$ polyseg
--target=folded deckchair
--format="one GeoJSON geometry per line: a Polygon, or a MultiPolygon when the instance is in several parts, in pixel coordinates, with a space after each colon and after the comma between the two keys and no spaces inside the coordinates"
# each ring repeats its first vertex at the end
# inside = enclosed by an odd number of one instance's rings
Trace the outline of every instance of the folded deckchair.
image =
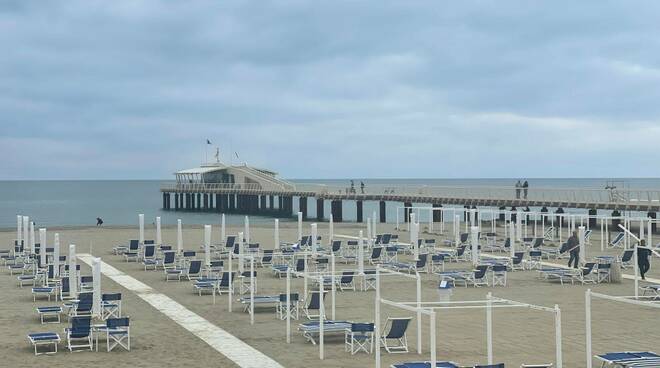
{"type": "Polygon", "coordinates": [[[389,317],[386,322],[384,330],[388,331],[381,336],[382,346],[390,353],[408,353],[408,345],[406,332],[412,318],[408,317],[400,318],[395,318],[389,317]]]}

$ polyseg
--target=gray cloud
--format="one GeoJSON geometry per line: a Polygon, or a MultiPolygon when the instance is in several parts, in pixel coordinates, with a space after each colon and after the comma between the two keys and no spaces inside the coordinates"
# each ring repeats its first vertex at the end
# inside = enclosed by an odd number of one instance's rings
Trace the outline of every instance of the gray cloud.
{"type": "Polygon", "coordinates": [[[407,2],[346,2],[264,1],[252,2],[80,1],[59,2],[7,1],[0,3],[0,42],[4,50],[0,58],[0,155],[12,158],[0,161],[1,178],[168,178],[174,170],[194,165],[203,160],[206,137],[219,144],[225,157],[236,150],[251,164],[273,168],[288,177],[437,177],[658,176],[650,167],[655,164],[654,146],[660,137],[660,62],[657,15],[660,6],[653,2],[563,2],[489,1],[450,3],[431,1],[407,2]]]}

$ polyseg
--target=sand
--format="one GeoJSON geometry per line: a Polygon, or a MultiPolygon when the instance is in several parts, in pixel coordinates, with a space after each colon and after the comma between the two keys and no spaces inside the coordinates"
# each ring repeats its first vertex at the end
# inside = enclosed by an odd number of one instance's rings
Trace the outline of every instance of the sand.
{"type": "MultiPolygon", "coordinates": [[[[99,352],[69,353],[62,342],[59,354],[35,356],[26,338],[27,332],[50,331],[62,333],[67,323],[41,325],[34,308],[41,305],[54,305],[59,303],[40,299],[33,303],[29,286],[19,289],[15,278],[4,267],[0,279],[1,306],[0,343],[4,358],[3,367],[30,367],[46,364],[51,367],[93,366],[102,367],[152,367],[189,366],[234,367],[234,363],[131,292],[103,276],[103,292],[121,292],[123,296],[123,313],[131,317],[131,351],[116,350],[106,354],[103,344],[99,352]]],[[[233,312],[228,312],[227,295],[219,296],[214,306],[210,295],[198,296],[189,282],[165,282],[163,271],[145,271],[140,263],[126,263],[121,256],[111,255],[111,247],[137,237],[136,228],[79,228],[75,229],[49,229],[49,240],[54,232],[59,232],[62,245],[77,243],[79,253],[89,253],[167,296],[287,367],[374,367],[374,356],[361,353],[352,356],[344,350],[343,334],[326,337],[325,359],[320,361],[318,347],[307,342],[293,324],[292,344],[285,344],[285,322],[275,318],[274,309],[258,309],[253,327],[238,302],[233,304],[233,312]]],[[[615,295],[633,294],[633,282],[625,279],[622,284],[611,284],[563,286],[538,279],[536,271],[517,271],[509,274],[508,287],[456,288],[452,300],[483,299],[490,290],[495,296],[552,307],[557,303],[562,311],[564,367],[585,367],[584,292],[589,287],[595,291],[615,295]]],[[[517,367],[522,363],[554,362],[554,327],[552,314],[523,309],[503,309],[494,311],[494,356],[496,362],[504,362],[509,367],[517,367]]],[[[660,333],[657,310],[598,300],[593,303],[593,353],[626,350],[657,350],[660,333]]],[[[486,363],[485,310],[453,310],[438,312],[437,333],[438,358],[465,364],[486,363]]],[[[374,292],[346,292],[337,293],[336,318],[341,320],[374,321],[374,292]]],[[[427,320],[423,318],[423,355],[417,355],[416,321],[412,323],[408,337],[413,352],[406,354],[382,354],[382,367],[398,362],[429,359],[427,320]]],[[[400,301],[413,301],[415,294],[415,281],[397,277],[384,279],[383,298],[400,301]]],[[[269,269],[258,269],[258,294],[267,295],[285,292],[285,279],[275,278],[269,269]]],[[[265,249],[273,248],[273,228],[251,226],[251,237],[265,249]]],[[[197,226],[184,228],[185,249],[199,250],[204,231],[197,226]]],[[[423,300],[436,301],[437,276],[422,273],[423,300]]],[[[280,237],[282,241],[293,240],[297,235],[296,223],[282,223],[280,237]]],[[[335,234],[355,235],[363,228],[355,224],[335,224],[335,234]]],[[[176,228],[163,228],[163,241],[173,245],[176,241],[176,228]]],[[[410,316],[409,312],[383,307],[381,316],[410,316]]],[[[590,256],[600,254],[598,234],[594,234],[588,252],[590,256]]],[[[0,245],[12,244],[16,232],[0,232],[0,245]]],[[[466,269],[471,266],[464,262],[448,264],[447,269],[466,269]]],[[[302,293],[302,279],[292,282],[292,290],[302,293]]],[[[660,278],[660,267],[653,265],[649,277],[660,278]]],[[[156,238],[153,226],[147,226],[146,239],[156,238]]],[[[319,235],[327,237],[327,225],[319,224],[319,235]]],[[[379,225],[379,232],[393,231],[391,225],[379,225]]],[[[243,227],[228,227],[227,234],[236,234],[243,227]]],[[[357,266],[338,263],[338,268],[353,268],[357,266]]],[[[214,240],[219,239],[219,228],[214,227],[214,240]]],[[[606,250],[606,254],[620,254],[622,250],[606,250]]],[[[90,268],[83,264],[83,274],[91,274],[90,268]]],[[[408,235],[402,231],[401,240],[408,240],[408,235]]],[[[422,238],[433,237],[421,233],[422,238]]]]}

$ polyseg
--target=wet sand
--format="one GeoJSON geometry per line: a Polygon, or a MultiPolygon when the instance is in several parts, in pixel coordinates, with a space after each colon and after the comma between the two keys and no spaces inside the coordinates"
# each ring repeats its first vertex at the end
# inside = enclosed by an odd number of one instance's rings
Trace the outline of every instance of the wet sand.
{"type": "MultiPolygon", "coordinates": [[[[103,292],[121,292],[123,296],[123,313],[131,317],[131,351],[116,350],[107,354],[102,343],[99,352],[69,353],[61,342],[59,354],[35,356],[26,338],[27,332],[50,331],[62,333],[67,323],[41,325],[34,308],[43,305],[56,305],[60,303],[40,299],[33,303],[29,285],[19,289],[15,278],[3,267],[0,282],[3,311],[0,315],[0,340],[6,367],[31,367],[44,364],[54,367],[88,366],[109,367],[150,367],[196,365],[216,367],[233,367],[234,363],[144,301],[104,276],[102,280],[103,292]]],[[[58,230],[62,245],[76,244],[78,253],[90,253],[123,272],[145,283],[287,367],[374,367],[374,356],[361,353],[352,356],[344,350],[344,335],[327,335],[324,361],[319,360],[318,347],[307,342],[297,330],[297,320],[292,324],[292,344],[285,344],[285,323],[276,318],[273,308],[257,309],[254,327],[239,302],[233,302],[233,312],[229,313],[227,295],[219,296],[214,306],[210,295],[198,296],[189,282],[165,282],[163,271],[145,271],[140,263],[126,263],[122,257],[111,254],[111,247],[137,237],[137,228],[80,228],[58,230]]],[[[564,367],[585,367],[584,293],[587,288],[610,295],[632,295],[634,282],[625,279],[622,284],[566,285],[539,280],[536,271],[509,272],[508,287],[456,288],[452,300],[483,300],[490,290],[495,296],[551,307],[558,303],[562,311],[564,367]]],[[[494,310],[494,356],[496,362],[505,362],[508,367],[555,361],[553,314],[523,309],[507,309],[494,310]]],[[[659,310],[597,300],[593,304],[593,353],[628,350],[657,350],[660,339],[659,310]]],[[[437,358],[467,364],[486,363],[485,310],[444,310],[437,313],[437,358]]],[[[337,292],[336,320],[374,321],[374,292],[337,292]]],[[[398,362],[429,359],[428,319],[422,318],[423,354],[417,355],[417,325],[414,319],[408,333],[411,350],[409,354],[382,354],[382,367],[398,362]]],[[[415,301],[415,280],[387,276],[383,281],[383,297],[394,301],[415,301]]],[[[278,294],[285,291],[286,280],[277,278],[267,269],[258,269],[258,295],[278,294]]],[[[251,226],[251,239],[265,249],[273,248],[273,231],[271,227],[251,226]]],[[[203,239],[203,228],[197,226],[184,228],[184,248],[199,251],[203,239]]],[[[422,273],[423,301],[437,301],[437,276],[422,273]]],[[[281,223],[281,241],[293,241],[297,234],[296,223],[281,223]]],[[[335,234],[355,235],[365,228],[356,224],[335,224],[335,234]]],[[[382,306],[382,322],[389,316],[415,316],[411,313],[382,306]]],[[[163,241],[167,244],[176,244],[176,228],[163,228],[163,241]]],[[[588,250],[588,256],[601,254],[597,231],[588,250]]],[[[15,232],[0,232],[0,243],[6,248],[13,240],[15,232]]],[[[468,262],[447,264],[446,269],[470,269],[468,262]]],[[[302,279],[292,281],[292,291],[303,293],[302,279]]],[[[660,278],[660,268],[654,263],[648,277],[660,278]]],[[[327,239],[327,224],[319,224],[319,235],[327,239]]],[[[356,265],[337,262],[337,269],[355,269],[356,265]]],[[[147,226],[146,239],[156,238],[153,226],[147,226]]],[[[243,231],[243,227],[228,227],[227,235],[243,231]]],[[[379,224],[378,232],[393,231],[392,226],[379,224]]],[[[219,227],[213,227],[213,239],[219,241],[219,227]]],[[[420,234],[421,238],[436,238],[440,244],[443,237],[420,234]]],[[[91,274],[90,268],[81,262],[83,274],[91,274]]],[[[603,252],[607,254],[621,254],[620,248],[603,252]]],[[[408,240],[408,233],[400,232],[401,240],[408,240]]],[[[304,233],[309,233],[309,223],[304,223],[304,233]]],[[[328,296],[326,310],[330,314],[330,300],[328,296]]],[[[49,228],[49,240],[56,231],[49,228]]],[[[403,256],[400,260],[407,261],[411,256],[403,256]]]]}

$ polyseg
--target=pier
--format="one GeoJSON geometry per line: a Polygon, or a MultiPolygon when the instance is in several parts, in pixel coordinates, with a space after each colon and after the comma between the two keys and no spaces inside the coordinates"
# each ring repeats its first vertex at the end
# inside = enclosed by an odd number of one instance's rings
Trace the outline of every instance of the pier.
{"type": "MultiPolygon", "coordinates": [[[[590,215],[596,215],[598,210],[612,211],[614,217],[625,211],[646,212],[648,217],[655,218],[660,209],[660,190],[541,188],[530,188],[526,196],[522,191],[518,197],[514,187],[459,187],[408,185],[370,185],[364,189],[318,184],[290,184],[269,187],[259,183],[186,183],[162,184],[163,209],[179,211],[198,211],[247,214],[282,217],[290,217],[301,211],[304,219],[309,219],[308,200],[316,200],[317,209],[316,220],[325,220],[324,201],[330,201],[330,207],[334,222],[342,222],[343,201],[355,202],[358,223],[364,221],[364,202],[378,202],[378,220],[383,223],[393,220],[387,218],[387,206],[395,202],[402,203],[404,208],[411,208],[415,204],[425,204],[433,207],[452,206],[463,206],[467,208],[490,207],[505,210],[527,209],[531,207],[541,208],[541,212],[563,213],[565,209],[587,209],[590,215]],[[294,200],[297,196],[299,208],[294,209],[294,200]]],[[[404,210],[404,221],[409,221],[410,210],[404,210]]],[[[434,216],[441,216],[441,212],[434,212],[434,216]]]]}

